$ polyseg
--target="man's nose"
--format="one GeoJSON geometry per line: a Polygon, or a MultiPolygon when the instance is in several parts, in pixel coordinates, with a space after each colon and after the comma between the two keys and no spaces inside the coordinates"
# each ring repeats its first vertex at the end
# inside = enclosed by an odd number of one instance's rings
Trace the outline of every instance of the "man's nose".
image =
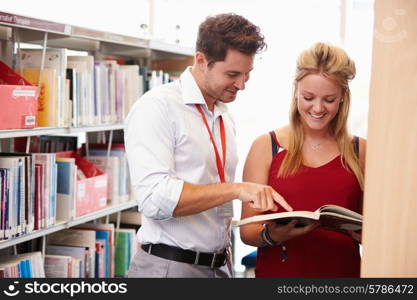
{"type": "Polygon", "coordinates": [[[245,80],[244,76],[239,76],[235,82],[234,86],[240,90],[244,90],[245,88],[245,80]]]}

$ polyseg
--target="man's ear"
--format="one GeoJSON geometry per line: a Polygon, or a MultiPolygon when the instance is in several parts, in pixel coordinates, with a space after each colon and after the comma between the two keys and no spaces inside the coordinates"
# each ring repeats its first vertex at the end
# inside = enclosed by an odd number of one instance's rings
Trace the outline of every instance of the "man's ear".
{"type": "Polygon", "coordinates": [[[207,67],[208,63],[205,54],[203,52],[197,51],[195,54],[195,64],[199,70],[203,70],[207,67]]]}

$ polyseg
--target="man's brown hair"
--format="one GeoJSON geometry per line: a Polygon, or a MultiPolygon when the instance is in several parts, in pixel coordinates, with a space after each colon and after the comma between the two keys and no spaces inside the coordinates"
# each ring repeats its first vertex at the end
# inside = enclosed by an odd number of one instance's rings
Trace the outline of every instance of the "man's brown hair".
{"type": "Polygon", "coordinates": [[[196,50],[204,53],[209,65],[210,65],[217,61],[224,61],[228,49],[232,49],[248,55],[253,55],[261,51],[266,48],[266,44],[264,41],[264,37],[260,32],[260,28],[241,16],[231,13],[226,14],[221,14],[214,16],[207,17],[205,21],[200,24],[196,46],[196,50]]]}

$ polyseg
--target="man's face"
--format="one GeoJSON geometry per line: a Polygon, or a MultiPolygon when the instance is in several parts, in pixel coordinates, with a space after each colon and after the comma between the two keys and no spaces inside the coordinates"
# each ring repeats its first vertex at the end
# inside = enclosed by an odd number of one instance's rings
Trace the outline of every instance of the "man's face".
{"type": "Polygon", "coordinates": [[[204,68],[203,94],[211,98],[215,101],[220,101],[226,103],[234,101],[238,91],[244,89],[246,81],[249,79],[249,74],[253,67],[254,55],[247,55],[235,50],[229,49],[226,54],[225,60],[216,62],[211,65],[204,68]]]}

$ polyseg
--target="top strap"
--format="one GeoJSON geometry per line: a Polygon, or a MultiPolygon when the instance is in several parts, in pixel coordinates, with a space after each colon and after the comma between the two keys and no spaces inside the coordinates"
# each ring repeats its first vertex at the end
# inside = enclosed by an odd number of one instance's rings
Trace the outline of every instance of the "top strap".
{"type": "Polygon", "coordinates": [[[272,151],[272,156],[275,157],[278,152],[280,145],[277,139],[276,135],[274,131],[270,131],[269,133],[271,137],[272,151]]]}
{"type": "Polygon", "coordinates": [[[354,151],[357,156],[358,159],[359,157],[359,138],[358,136],[354,136],[353,141],[354,151]]]}
{"type": "MultiPolygon", "coordinates": [[[[271,137],[272,151],[272,155],[274,158],[277,154],[280,147],[281,147],[278,141],[276,136],[275,131],[270,131],[269,133],[271,137]]],[[[353,141],[354,151],[358,158],[359,158],[359,138],[358,136],[354,136],[353,141]]]]}

